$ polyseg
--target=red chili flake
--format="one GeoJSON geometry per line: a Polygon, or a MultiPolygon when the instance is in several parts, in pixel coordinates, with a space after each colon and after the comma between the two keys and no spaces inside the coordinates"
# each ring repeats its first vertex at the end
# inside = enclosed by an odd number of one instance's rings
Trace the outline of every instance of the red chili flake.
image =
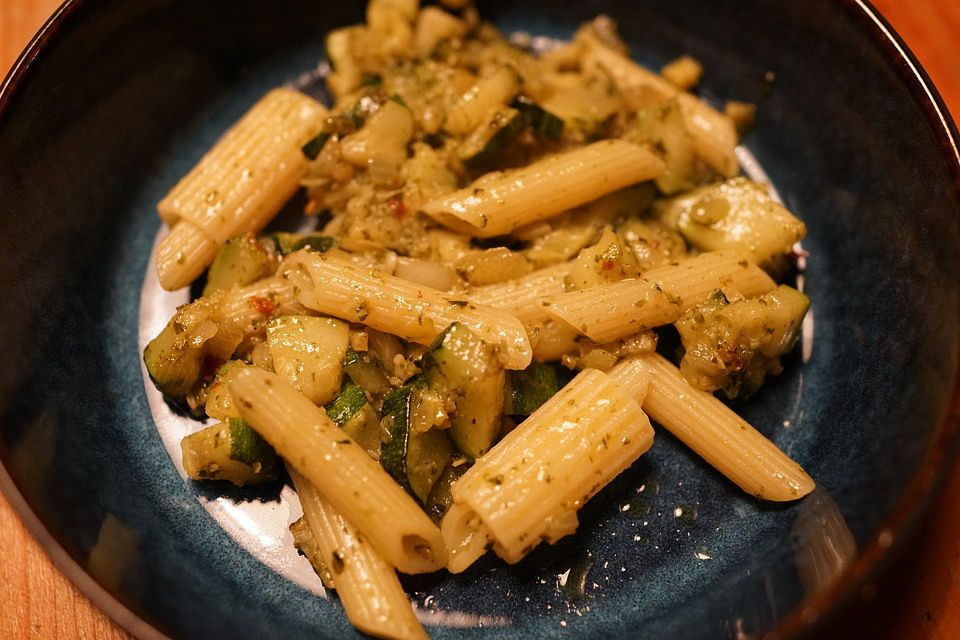
{"type": "Polygon", "coordinates": [[[602,270],[612,270],[615,264],[612,259],[607,258],[602,260],[601,265],[602,270]]]}
{"type": "Polygon", "coordinates": [[[398,218],[402,218],[406,215],[407,211],[405,203],[404,203],[402,194],[395,194],[386,200],[386,204],[394,216],[398,218]]]}
{"type": "Polygon", "coordinates": [[[259,312],[265,315],[270,315],[277,309],[277,305],[272,301],[266,298],[257,296],[251,296],[249,299],[250,304],[259,312]]]}

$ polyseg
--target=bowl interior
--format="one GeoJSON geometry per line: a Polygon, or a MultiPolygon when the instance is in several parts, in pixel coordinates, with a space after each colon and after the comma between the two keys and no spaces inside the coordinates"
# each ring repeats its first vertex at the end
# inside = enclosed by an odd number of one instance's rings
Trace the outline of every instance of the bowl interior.
{"type": "MultiPolygon", "coordinates": [[[[489,558],[462,576],[423,576],[404,580],[435,637],[477,637],[479,623],[507,636],[718,637],[769,630],[798,606],[811,587],[800,579],[795,553],[807,538],[797,523],[837,513],[861,548],[875,538],[942,432],[956,377],[960,303],[956,172],[928,106],[884,52],[862,11],[851,3],[771,1],[760,10],[688,0],[642,2],[481,3],[481,12],[505,30],[567,38],[581,22],[601,12],[615,16],[635,58],[654,68],[685,52],[705,63],[704,97],[719,103],[731,98],[757,103],[759,120],[743,142],[808,227],[806,289],[812,300],[813,333],[779,378],[737,410],[804,466],[817,481],[822,493],[792,506],[769,506],[744,496],[662,430],[653,449],[583,509],[579,533],[511,568],[489,558]]],[[[59,544],[126,605],[163,632],[179,637],[341,637],[352,632],[338,604],[277,575],[225,533],[197,500],[209,490],[181,479],[158,435],[144,389],[138,341],[141,290],[158,224],[154,204],[240,114],[265,91],[317,67],[326,30],[363,19],[354,3],[176,2],[149,0],[136,3],[73,3],[52,41],[0,105],[0,235],[9,243],[0,256],[0,333],[8,355],[0,374],[0,455],[15,484],[59,544]]],[[[281,508],[270,493],[231,496],[281,508]]]]}

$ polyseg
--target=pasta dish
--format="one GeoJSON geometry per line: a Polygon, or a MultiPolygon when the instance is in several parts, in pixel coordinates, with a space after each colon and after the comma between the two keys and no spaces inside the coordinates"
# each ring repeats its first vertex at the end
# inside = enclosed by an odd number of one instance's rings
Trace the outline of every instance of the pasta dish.
{"type": "Polygon", "coordinates": [[[799,465],[727,406],[723,399],[747,398],[781,370],[781,357],[792,350],[809,303],[803,293],[785,283],[806,227],[759,184],[740,176],[736,148],[754,107],[733,101],[719,111],[694,95],[702,70],[696,60],[683,56],[656,73],[632,62],[609,17],[585,23],[570,41],[535,53],[525,42],[504,37],[463,0],[420,8],[416,0],[370,0],[364,22],[328,34],[330,105],[289,87],[263,95],[157,206],[168,231],[157,248],[159,282],[168,291],[194,285],[198,295],[179,309],[144,351],[145,369],[168,402],[203,420],[182,442],[183,468],[195,480],[252,484],[292,480],[304,515],[290,527],[297,545],[360,631],[386,638],[426,638],[396,573],[463,572],[490,550],[508,564],[577,531],[579,508],[654,445],[655,424],[669,431],[738,487],[759,500],[794,501],[809,493],[815,484],[799,465]],[[282,231],[269,224],[299,192],[311,232],[282,231]]]}

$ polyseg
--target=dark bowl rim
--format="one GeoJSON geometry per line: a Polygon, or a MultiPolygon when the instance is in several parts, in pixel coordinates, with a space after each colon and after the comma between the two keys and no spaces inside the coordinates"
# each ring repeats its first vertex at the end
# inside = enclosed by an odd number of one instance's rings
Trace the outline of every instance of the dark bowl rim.
{"type": "MultiPolygon", "coordinates": [[[[930,444],[909,484],[875,536],[858,554],[854,561],[830,588],[805,598],[766,635],[768,639],[795,638],[811,631],[817,623],[834,616],[853,601],[861,588],[882,573],[891,558],[901,551],[913,530],[927,511],[930,503],[941,487],[960,446],[960,375],[956,375],[952,385],[952,396],[945,416],[934,433],[930,444]]],[[[876,45],[921,106],[940,143],[941,151],[950,164],[955,192],[960,200],[960,134],[939,92],[906,43],[868,0],[842,0],[841,9],[847,11],[867,29],[876,45]]],[[[165,635],[122,603],[95,580],[60,544],[35,513],[0,459],[0,489],[22,521],[56,566],[90,601],[128,632],[142,640],[170,640],[165,635]]],[[[0,84],[0,128],[4,122],[4,116],[29,79],[37,62],[45,57],[54,41],[79,18],[87,0],[65,0],[32,38],[0,84]]],[[[960,356],[960,343],[955,347],[960,356]]]]}

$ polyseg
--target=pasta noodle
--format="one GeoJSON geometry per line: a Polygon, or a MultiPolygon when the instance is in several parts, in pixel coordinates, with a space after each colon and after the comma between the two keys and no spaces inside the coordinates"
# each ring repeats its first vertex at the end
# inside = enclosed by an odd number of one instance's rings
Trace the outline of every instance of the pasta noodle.
{"type": "Polygon", "coordinates": [[[776,284],[764,271],[737,254],[714,251],[676,264],[647,271],[639,278],[597,285],[589,289],[565,293],[549,300],[545,307],[549,314],[565,322],[598,343],[604,343],[676,321],[685,310],[699,303],[716,290],[727,290],[745,297],[760,295],[774,289],[776,284]]]}
{"type": "Polygon", "coordinates": [[[274,89],[253,106],[170,192],[158,205],[159,216],[175,231],[162,240],[158,252],[158,275],[164,288],[172,290],[184,286],[200,275],[214,257],[215,247],[236,235],[261,229],[280,209],[298,187],[308,164],[300,148],[321,130],[326,112],[325,108],[311,98],[290,89],[274,89]]]}
{"type": "Polygon", "coordinates": [[[648,87],[666,97],[676,97],[679,102],[682,114],[698,154],[716,171],[723,176],[730,177],[739,173],[739,163],[736,156],[737,136],[735,125],[729,117],[715,110],[692,94],[682,91],[657,74],[642,67],[620,53],[608,47],[592,34],[585,33],[580,36],[586,44],[584,66],[597,65],[603,68],[622,91],[634,86],[648,87]]]}
{"type": "Polygon", "coordinates": [[[436,570],[445,564],[446,552],[438,530],[411,497],[372,459],[323,412],[276,374],[251,367],[238,373],[228,387],[242,416],[291,465],[321,491],[324,498],[358,528],[362,534],[386,561],[405,573],[419,573],[436,570]],[[391,522],[391,527],[384,527],[383,522],[391,522]]]}
{"type": "Polygon", "coordinates": [[[289,472],[303,508],[304,516],[320,549],[348,618],[353,626],[365,633],[378,637],[399,640],[427,639],[427,634],[417,619],[393,568],[366,542],[357,529],[330,504],[302,474],[288,466],[289,472]]]}
{"type": "Polygon", "coordinates": [[[572,265],[565,263],[535,271],[527,275],[500,283],[478,287],[469,292],[468,297],[474,302],[511,313],[523,322],[542,320],[548,316],[542,303],[544,297],[557,295],[564,293],[564,278],[572,265]]]}
{"type": "Polygon", "coordinates": [[[813,481],[800,466],[781,451],[769,440],[712,395],[695,388],[686,382],[677,368],[659,354],[649,354],[611,371],[610,376],[617,381],[623,375],[628,384],[635,384],[638,368],[646,373],[648,384],[642,407],[653,420],[661,424],[710,464],[746,492],[759,498],[774,501],[789,501],[798,499],[814,489],[813,481]]]}
{"type": "Polygon", "coordinates": [[[455,321],[465,324],[485,341],[500,348],[500,355],[505,367],[521,370],[531,362],[532,350],[521,323],[513,315],[494,309],[460,300],[428,287],[411,283],[375,270],[362,269],[348,262],[313,252],[302,251],[287,257],[283,269],[284,276],[295,285],[299,301],[309,308],[353,322],[357,322],[420,344],[430,344],[442,330],[455,321]]]}
{"type": "Polygon", "coordinates": [[[543,539],[551,543],[573,532],[577,525],[576,511],[613,478],[651,447],[653,431],[637,400],[630,397],[604,373],[586,368],[568,385],[505,437],[450,487],[455,503],[464,506],[448,515],[452,523],[446,526],[447,545],[453,549],[470,548],[450,569],[459,570],[465,559],[475,555],[477,543],[464,545],[463,540],[471,535],[489,536],[498,555],[510,563],[516,563],[543,539]],[[483,529],[474,525],[477,535],[468,531],[470,516],[465,507],[474,513],[483,529]]]}
{"type": "Polygon", "coordinates": [[[605,140],[546,158],[523,168],[485,176],[478,181],[449,195],[429,201],[424,206],[423,211],[444,225],[473,236],[490,237],[508,233],[521,226],[550,217],[636,183],[655,178],[663,169],[663,162],[649,150],[622,140],[605,140]]]}

